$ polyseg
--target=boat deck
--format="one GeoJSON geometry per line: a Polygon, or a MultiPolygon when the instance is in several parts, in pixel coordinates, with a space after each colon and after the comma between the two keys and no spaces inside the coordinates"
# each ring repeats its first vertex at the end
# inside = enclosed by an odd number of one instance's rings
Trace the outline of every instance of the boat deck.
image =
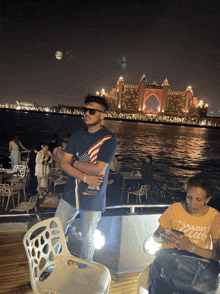
{"type": "MultiPolygon", "coordinates": [[[[33,292],[28,288],[29,278],[29,268],[27,259],[25,251],[23,244],[23,239],[25,232],[9,232],[5,233],[0,233],[0,294],[32,294],[33,292]]],[[[112,279],[109,294],[137,294],[137,284],[140,272],[136,273],[128,274],[121,274],[111,273],[112,279]]]]}

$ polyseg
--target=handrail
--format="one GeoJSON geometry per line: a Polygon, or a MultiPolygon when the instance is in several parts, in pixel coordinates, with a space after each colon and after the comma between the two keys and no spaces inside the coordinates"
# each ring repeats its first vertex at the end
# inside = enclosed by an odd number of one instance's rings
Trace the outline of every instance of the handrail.
{"type": "Polygon", "coordinates": [[[168,207],[171,205],[169,204],[137,204],[139,205],[136,204],[132,205],[123,205],[109,206],[104,209],[108,210],[106,209],[124,208],[130,208],[130,214],[136,214],[135,212],[135,208],[151,208],[168,207]]]}
{"type": "Polygon", "coordinates": [[[129,205],[122,205],[108,206],[104,208],[107,209],[122,208],[127,208],[136,207],[138,208],[143,207],[147,207],[145,208],[152,207],[156,208],[159,207],[168,207],[171,205],[169,204],[133,204],[129,205]]]}
{"type": "MultiPolygon", "coordinates": [[[[107,210],[116,209],[126,208],[130,208],[130,213],[133,214],[135,213],[135,208],[153,208],[168,207],[171,205],[169,204],[143,204],[125,205],[121,204],[123,205],[108,206],[104,208],[107,210]]],[[[54,211],[46,211],[44,212],[35,212],[23,214],[7,214],[0,215],[0,218],[5,217],[20,217],[35,216],[46,214],[53,214],[56,212],[54,211]]]]}

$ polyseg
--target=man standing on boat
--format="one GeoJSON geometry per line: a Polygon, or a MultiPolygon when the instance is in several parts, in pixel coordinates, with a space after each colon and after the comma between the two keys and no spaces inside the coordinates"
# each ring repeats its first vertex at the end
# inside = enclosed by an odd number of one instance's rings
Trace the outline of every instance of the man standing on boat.
{"type": "Polygon", "coordinates": [[[84,116],[84,120],[86,128],[73,133],[69,139],[68,143],[61,161],[61,168],[71,177],[65,188],[55,214],[61,221],[65,234],[74,220],[78,213],[80,213],[81,221],[82,247],[80,257],[86,260],[92,261],[94,252],[94,233],[101,218],[101,214],[105,210],[106,202],[106,191],[110,164],[116,152],[117,143],[115,135],[108,130],[102,124],[105,114],[108,109],[107,101],[103,97],[88,95],[84,101],[85,105],[82,112],[84,116]]]}

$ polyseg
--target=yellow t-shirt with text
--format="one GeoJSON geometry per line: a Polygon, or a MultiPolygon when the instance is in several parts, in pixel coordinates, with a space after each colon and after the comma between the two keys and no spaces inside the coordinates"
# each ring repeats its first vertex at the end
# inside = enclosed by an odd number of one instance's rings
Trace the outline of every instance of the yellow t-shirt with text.
{"type": "MultiPolygon", "coordinates": [[[[160,225],[165,229],[169,229],[169,230],[173,229],[184,232],[185,236],[186,236],[190,239],[192,243],[202,248],[209,249],[213,249],[212,243],[212,239],[220,239],[220,213],[215,209],[210,206],[208,212],[204,215],[200,217],[191,215],[185,210],[180,202],[176,202],[178,203],[171,204],[169,208],[163,213],[159,220],[160,225]]],[[[162,248],[175,248],[174,244],[170,242],[164,242],[162,248]]]]}

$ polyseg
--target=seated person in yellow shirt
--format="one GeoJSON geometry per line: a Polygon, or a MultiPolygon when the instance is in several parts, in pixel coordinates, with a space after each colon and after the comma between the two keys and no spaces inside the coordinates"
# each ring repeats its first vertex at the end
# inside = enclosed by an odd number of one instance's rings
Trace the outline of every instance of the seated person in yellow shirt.
{"type": "Polygon", "coordinates": [[[149,294],[156,294],[191,293],[214,293],[218,286],[218,280],[220,252],[220,213],[215,209],[207,205],[215,193],[216,184],[209,178],[200,173],[188,179],[185,186],[186,194],[186,200],[182,202],[173,203],[162,215],[159,219],[159,226],[153,236],[155,242],[162,244],[161,248],[165,250],[159,250],[156,254],[156,258],[151,265],[150,272],[150,281],[149,294]],[[204,276],[200,273],[203,268],[204,276]]]}

